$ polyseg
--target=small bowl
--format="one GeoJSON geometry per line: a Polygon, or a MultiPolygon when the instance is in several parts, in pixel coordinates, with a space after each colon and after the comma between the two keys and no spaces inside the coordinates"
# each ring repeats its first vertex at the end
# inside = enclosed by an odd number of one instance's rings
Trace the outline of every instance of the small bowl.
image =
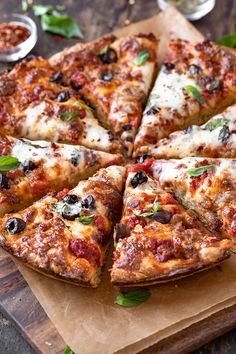
{"type": "Polygon", "coordinates": [[[37,41],[37,28],[35,23],[32,19],[27,16],[18,14],[4,14],[0,19],[0,23],[10,22],[19,25],[26,27],[29,31],[30,35],[27,39],[16,46],[0,49],[0,61],[3,62],[13,62],[23,58],[32,50],[35,45],[37,41]]]}

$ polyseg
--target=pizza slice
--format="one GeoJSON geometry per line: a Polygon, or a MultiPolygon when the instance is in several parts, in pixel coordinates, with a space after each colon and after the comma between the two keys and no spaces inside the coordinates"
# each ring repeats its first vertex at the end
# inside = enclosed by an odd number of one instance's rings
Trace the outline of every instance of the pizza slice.
{"type": "Polygon", "coordinates": [[[108,166],[114,164],[120,164],[123,160],[122,156],[117,154],[113,155],[108,153],[91,150],[82,146],[51,143],[43,141],[31,141],[24,139],[17,139],[6,135],[0,134],[0,215],[9,212],[19,210],[26,207],[52,190],[58,191],[65,187],[72,188],[77,184],[79,180],[87,178],[94,174],[99,168],[108,166]]]}
{"type": "Polygon", "coordinates": [[[221,159],[194,157],[190,157],[179,160],[156,160],[152,165],[150,169],[155,177],[160,183],[162,187],[171,188],[174,192],[178,199],[182,202],[184,206],[191,209],[196,212],[199,217],[211,231],[217,230],[226,237],[232,238],[232,240],[236,241],[236,159],[221,159]]]}
{"type": "Polygon", "coordinates": [[[92,177],[85,181],[81,181],[75,188],[69,191],[65,190],[56,194],[49,194],[26,209],[17,213],[5,215],[0,221],[0,244],[4,249],[26,265],[46,275],[79,285],[95,287],[99,284],[101,268],[104,262],[105,253],[110,240],[114,224],[118,217],[122,202],[121,196],[127,168],[119,166],[111,166],[106,169],[102,169],[92,177]]]}
{"type": "Polygon", "coordinates": [[[167,137],[174,131],[186,128],[190,125],[200,125],[206,122],[213,115],[219,113],[228,106],[236,102],[236,50],[217,45],[209,41],[194,43],[177,39],[171,41],[164,62],[151,93],[145,110],[143,116],[140,128],[135,140],[135,156],[140,155],[147,152],[148,148],[154,145],[161,139],[167,137]]]}
{"type": "Polygon", "coordinates": [[[215,116],[202,126],[193,125],[188,127],[182,131],[173,132],[168,138],[161,139],[154,147],[148,147],[147,153],[157,158],[181,158],[190,156],[217,157],[236,158],[236,105],[232,105],[220,114],[215,116]]]}
{"type": "Polygon", "coordinates": [[[35,140],[42,139],[57,142],[62,142],[72,144],[80,144],[87,147],[109,152],[116,152],[120,150],[121,146],[110,131],[101,126],[95,117],[92,108],[87,105],[81,98],[78,93],[66,84],[63,80],[63,75],[54,68],[52,68],[47,60],[40,58],[32,58],[16,65],[14,69],[7,75],[0,77],[0,119],[1,129],[5,134],[35,140]]]}
{"type": "Polygon", "coordinates": [[[120,286],[132,286],[153,284],[176,279],[213,266],[227,258],[230,254],[233,246],[232,241],[221,237],[219,233],[208,231],[199,220],[192,210],[183,208],[175,198],[173,193],[164,190],[157,181],[152,178],[145,170],[146,165],[138,164],[130,167],[126,184],[122,217],[120,223],[116,225],[114,237],[115,246],[114,259],[111,274],[112,284],[120,286]]]}
{"type": "Polygon", "coordinates": [[[80,92],[91,104],[95,109],[102,124],[108,129],[112,130],[115,136],[119,137],[126,149],[129,157],[131,156],[133,147],[134,138],[140,123],[144,104],[151,86],[156,69],[157,39],[151,34],[139,34],[134,36],[124,37],[117,39],[113,36],[103,38],[95,42],[82,45],[77,45],[52,57],[50,61],[52,65],[57,65],[67,78],[68,82],[80,92]]]}

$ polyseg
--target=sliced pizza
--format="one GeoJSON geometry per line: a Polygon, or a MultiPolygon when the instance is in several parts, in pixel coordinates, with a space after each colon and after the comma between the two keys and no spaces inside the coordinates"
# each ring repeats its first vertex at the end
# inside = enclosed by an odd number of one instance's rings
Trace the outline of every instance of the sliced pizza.
{"type": "Polygon", "coordinates": [[[236,102],[236,50],[217,45],[209,41],[194,43],[177,39],[171,41],[164,62],[149,98],[142,120],[140,128],[135,140],[135,154],[136,156],[147,152],[149,146],[153,146],[161,139],[167,137],[174,131],[186,128],[190,125],[200,125],[206,122],[213,115],[219,113],[228,106],[236,102]]]}
{"type": "Polygon", "coordinates": [[[122,203],[121,195],[125,180],[126,168],[119,166],[111,166],[105,169],[101,169],[97,174],[85,181],[81,181],[74,189],[61,191],[57,194],[49,194],[26,209],[17,213],[5,215],[0,221],[0,244],[5,250],[30,267],[46,275],[80,285],[95,287],[99,284],[101,267],[104,261],[106,250],[110,240],[114,224],[118,217],[122,203]]]}
{"type": "Polygon", "coordinates": [[[58,191],[65,187],[72,188],[77,184],[79,180],[88,178],[96,172],[99,168],[121,163],[123,159],[121,155],[114,155],[107,153],[88,149],[82,146],[74,145],[66,145],[41,141],[31,141],[24,139],[18,139],[0,134],[0,215],[5,213],[19,210],[26,207],[52,190],[58,191]]]}
{"type": "Polygon", "coordinates": [[[141,120],[143,108],[145,102],[152,83],[156,68],[157,40],[152,34],[139,34],[134,36],[124,37],[117,39],[113,36],[103,38],[95,42],[86,44],[79,44],[69,49],[57,54],[50,59],[51,65],[56,65],[67,78],[68,82],[82,94],[90,103],[95,109],[103,125],[112,131],[115,135],[119,137],[127,150],[129,156],[131,156],[133,147],[134,138],[141,120]]]}
{"type": "Polygon", "coordinates": [[[156,158],[181,158],[190,156],[217,157],[236,158],[236,105],[232,105],[220,114],[215,116],[202,126],[193,125],[188,127],[182,131],[173,132],[168,138],[161,139],[154,147],[149,147],[147,151],[148,153],[156,158]]]}
{"type": "Polygon", "coordinates": [[[115,246],[114,259],[111,274],[112,283],[119,286],[132,286],[153,284],[176,279],[213,266],[225,259],[230,255],[233,244],[231,240],[222,238],[219,233],[208,231],[199,220],[195,213],[188,209],[183,208],[171,192],[165,191],[160,184],[144,171],[146,165],[138,164],[130,167],[126,184],[122,217],[120,223],[116,225],[114,237],[115,246]]]}
{"type": "Polygon", "coordinates": [[[152,164],[151,168],[154,178],[157,178],[162,187],[171,188],[174,192],[178,199],[182,202],[184,206],[195,211],[199,217],[205,224],[209,230],[215,230],[219,231],[226,237],[232,238],[236,242],[236,159],[221,159],[194,157],[190,157],[179,160],[157,160],[152,164]]]}
{"type": "Polygon", "coordinates": [[[72,144],[80,144],[87,147],[109,152],[116,152],[120,150],[121,145],[111,132],[100,125],[98,121],[94,116],[93,111],[80,97],[78,93],[66,84],[63,80],[63,75],[54,68],[52,68],[47,60],[40,58],[32,58],[16,65],[14,69],[7,75],[0,77],[0,119],[1,129],[5,134],[35,140],[42,139],[57,142],[62,142],[72,144]]]}

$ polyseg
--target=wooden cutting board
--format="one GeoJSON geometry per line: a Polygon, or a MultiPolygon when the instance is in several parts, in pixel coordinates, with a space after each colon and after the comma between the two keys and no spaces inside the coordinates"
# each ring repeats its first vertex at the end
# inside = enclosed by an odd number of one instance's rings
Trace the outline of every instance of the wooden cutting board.
{"type": "MultiPolygon", "coordinates": [[[[61,337],[30,289],[14,263],[8,255],[4,251],[0,250],[0,309],[6,317],[13,321],[29,344],[34,348],[37,353],[44,354],[63,354],[66,345],[61,337]]],[[[165,339],[157,344],[143,351],[139,354],[179,354],[188,353],[198,348],[204,344],[223,334],[236,326],[236,304],[222,311],[218,312],[206,319],[197,323],[178,333],[165,339]]]]}

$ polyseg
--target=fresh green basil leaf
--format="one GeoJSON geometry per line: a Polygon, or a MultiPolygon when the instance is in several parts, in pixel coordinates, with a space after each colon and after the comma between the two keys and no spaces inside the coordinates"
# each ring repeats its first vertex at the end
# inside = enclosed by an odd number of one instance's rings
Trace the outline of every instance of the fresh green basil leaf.
{"type": "Polygon", "coordinates": [[[73,19],[66,15],[58,16],[53,16],[46,14],[44,14],[41,18],[41,22],[42,28],[45,32],[46,31],[66,37],[70,38],[73,37],[83,38],[83,35],[80,29],[76,23],[73,19]]]}
{"type": "Polygon", "coordinates": [[[157,212],[159,208],[159,204],[156,198],[153,204],[152,210],[149,212],[140,213],[140,211],[136,212],[134,212],[135,216],[142,217],[147,217],[152,216],[157,212]]]}
{"type": "Polygon", "coordinates": [[[84,108],[82,109],[93,111],[94,109],[88,105],[79,101],[78,101],[74,104],[77,105],[79,107],[84,108]]]}
{"type": "Polygon", "coordinates": [[[219,133],[218,140],[224,142],[222,141],[226,141],[230,138],[231,134],[231,133],[228,126],[224,125],[220,131],[219,133]]]}
{"type": "Polygon", "coordinates": [[[71,111],[67,110],[69,111],[64,111],[60,113],[60,119],[64,121],[64,122],[68,122],[73,120],[79,116],[80,112],[79,110],[73,111],[71,111]]]}
{"type": "Polygon", "coordinates": [[[117,295],[115,302],[115,304],[117,304],[124,307],[133,307],[137,306],[141,304],[149,299],[151,295],[149,291],[147,290],[132,290],[130,291],[125,293],[121,293],[117,295]]]}
{"type": "Polygon", "coordinates": [[[149,52],[146,50],[142,51],[141,51],[135,59],[135,64],[139,66],[140,66],[144,65],[150,56],[149,52]]]}
{"type": "Polygon", "coordinates": [[[236,33],[234,34],[224,36],[216,41],[217,44],[224,45],[224,46],[233,48],[236,47],[236,33]]]}
{"type": "Polygon", "coordinates": [[[37,4],[39,5],[34,5],[33,7],[33,11],[35,16],[42,16],[46,14],[51,14],[53,10],[53,7],[50,5],[43,5],[37,4]]]}
{"type": "Polygon", "coordinates": [[[204,98],[196,87],[189,85],[185,86],[184,89],[194,97],[199,103],[204,104],[205,102],[205,98],[204,98]]]}
{"type": "Polygon", "coordinates": [[[212,169],[214,165],[204,165],[206,166],[202,166],[198,168],[192,168],[186,171],[186,173],[192,177],[197,177],[202,175],[202,174],[210,169],[212,169]]]}
{"type": "Polygon", "coordinates": [[[78,221],[85,225],[86,225],[90,224],[93,220],[94,215],[88,215],[90,216],[81,215],[83,216],[79,216],[79,217],[75,219],[78,221]]]}
{"type": "Polygon", "coordinates": [[[158,211],[159,207],[159,204],[157,199],[155,199],[153,206],[153,211],[154,213],[158,211]]]}
{"type": "Polygon", "coordinates": [[[217,118],[219,119],[215,119],[210,121],[206,124],[205,129],[212,131],[219,127],[224,125],[228,123],[229,121],[228,119],[222,118],[217,118]]]}
{"type": "Polygon", "coordinates": [[[144,217],[148,217],[153,215],[154,213],[152,210],[151,212],[147,212],[140,214],[139,215],[139,216],[144,217]]]}
{"type": "Polygon", "coordinates": [[[75,354],[71,349],[69,346],[67,346],[64,351],[64,354],[75,354]]]}
{"type": "Polygon", "coordinates": [[[20,160],[19,162],[18,158],[11,156],[0,156],[0,170],[1,172],[5,172],[17,169],[20,165],[20,160]]]}

